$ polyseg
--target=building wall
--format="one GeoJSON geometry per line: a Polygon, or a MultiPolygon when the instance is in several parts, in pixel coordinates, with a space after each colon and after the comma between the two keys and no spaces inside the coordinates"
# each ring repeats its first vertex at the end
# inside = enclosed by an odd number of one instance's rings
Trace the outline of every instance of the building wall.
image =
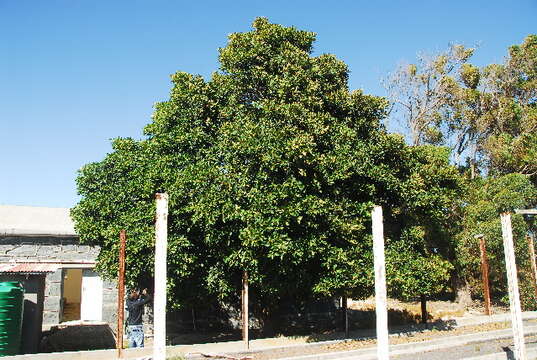
{"type": "Polygon", "coordinates": [[[92,247],[88,245],[80,245],[77,237],[62,237],[40,236],[36,237],[18,236],[4,236],[0,238],[0,262],[7,262],[11,260],[24,261],[70,261],[94,261],[99,253],[99,247],[92,247]]]}
{"type": "MultiPolygon", "coordinates": [[[[73,236],[0,236],[0,262],[7,262],[11,261],[24,262],[41,261],[74,263],[67,266],[69,268],[76,268],[76,263],[95,261],[99,252],[100,248],[79,244],[78,238],[73,236]]],[[[62,267],[55,272],[47,274],[45,280],[43,315],[43,327],[57,324],[61,321],[62,293],[62,267]]],[[[115,281],[103,281],[103,320],[109,323],[114,330],[117,326],[117,289],[115,281]]]]}
{"type": "Polygon", "coordinates": [[[118,291],[117,286],[115,281],[103,280],[103,306],[102,321],[108,323],[115,332],[117,330],[118,302],[118,291]]]}
{"type": "Polygon", "coordinates": [[[62,276],[62,269],[58,269],[56,272],[47,274],[45,278],[45,291],[43,311],[43,326],[47,326],[54,325],[59,323],[61,319],[61,310],[62,276]]]}

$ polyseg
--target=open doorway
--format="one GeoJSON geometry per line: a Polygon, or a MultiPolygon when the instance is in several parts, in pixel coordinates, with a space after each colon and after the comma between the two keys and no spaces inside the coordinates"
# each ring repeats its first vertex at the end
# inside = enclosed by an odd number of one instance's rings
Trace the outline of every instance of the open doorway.
{"type": "Polygon", "coordinates": [[[63,275],[62,308],[61,321],[67,321],[80,320],[81,310],[82,274],[82,269],[63,269],[63,275]]]}

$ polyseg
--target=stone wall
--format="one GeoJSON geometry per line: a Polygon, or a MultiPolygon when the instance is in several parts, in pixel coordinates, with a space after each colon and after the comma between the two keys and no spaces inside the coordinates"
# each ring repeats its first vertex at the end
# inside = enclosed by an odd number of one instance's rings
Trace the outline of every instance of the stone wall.
{"type": "MultiPolygon", "coordinates": [[[[43,314],[43,324],[48,325],[54,325],[59,323],[61,319],[61,293],[62,269],[58,269],[56,272],[48,274],[45,279],[45,298],[43,314]]],[[[117,327],[117,287],[115,281],[103,280],[103,298],[102,321],[108,323],[114,332],[117,327]]]]}
{"type": "Polygon", "coordinates": [[[99,253],[99,247],[92,247],[88,245],[80,245],[77,237],[52,237],[48,236],[38,237],[14,236],[4,236],[0,238],[0,262],[7,262],[13,260],[20,261],[70,261],[75,262],[94,261],[99,253]]]}
{"type": "Polygon", "coordinates": [[[62,269],[58,269],[53,273],[49,273],[45,278],[45,284],[43,312],[43,325],[54,325],[60,323],[61,311],[61,293],[62,273],[62,269]]]}
{"type": "Polygon", "coordinates": [[[115,333],[117,327],[117,321],[118,311],[117,307],[118,297],[117,281],[103,280],[103,298],[102,321],[103,321],[109,324],[109,325],[115,333]]]}
{"type": "MultiPolygon", "coordinates": [[[[96,260],[100,248],[79,244],[78,237],[54,236],[0,236],[0,262],[7,262],[11,261],[24,262],[40,261],[73,263],[73,267],[76,267],[76,263],[83,263],[96,260]]],[[[62,268],[59,268],[56,272],[47,274],[45,281],[43,320],[43,325],[54,325],[59,323],[61,319],[62,268]]],[[[117,291],[116,282],[103,280],[103,321],[108,323],[115,330],[117,326],[117,291]]]]}

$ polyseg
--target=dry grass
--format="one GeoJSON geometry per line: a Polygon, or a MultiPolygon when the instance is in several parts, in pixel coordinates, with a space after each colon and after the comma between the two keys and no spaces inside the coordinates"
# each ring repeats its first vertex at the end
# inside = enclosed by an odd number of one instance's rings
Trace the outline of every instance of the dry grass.
{"type": "MultiPolygon", "coordinates": [[[[470,310],[457,303],[446,301],[427,301],[427,310],[429,314],[429,320],[441,320],[463,316],[470,310]]],[[[421,306],[420,302],[403,302],[393,299],[388,299],[388,310],[394,313],[405,313],[410,318],[414,318],[417,323],[421,318],[421,306]]],[[[372,297],[364,300],[354,301],[350,301],[349,308],[350,309],[361,311],[375,311],[375,299],[372,297]]]]}
{"type": "MultiPolygon", "coordinates": [[[[471,326],[467,326],[446,330],[434,329],[417,332],[402,336],[394,337],[390,337],[390,344],[394,345],[406,343],[427,341],[440,338],[466,334],[497,330],[508,328],[511,324],[508,322],[501,322],[497,323],[491,323],[471,326]]],[[[342,343],[325,346],[328,349],[334,351],[359,349],[365,347],[374,345],[376,343],[376,339],[368,339],[364,340],[354,340],[342,343]]]]}
{"type": "MultiPolygon", "coordinates": [[[[445,330],[435,329],[419,331],[410,333],[400,336],[391,336],[389,341],[391,345],[416,342],[421,342],[440,338],[466,334],[503,329],[510,327],[510,323],[506,322],[493,323],[471,326],[467,326],[445,330]]],[[[275,353],[271,353],[255,354],[254,360],[264,360],[303,355],[355,350],[373,346],[376,344],[376,339],[370,338],[369,339],[353,340],[334,344],[295,349],[291,348],[275,353]]]]}

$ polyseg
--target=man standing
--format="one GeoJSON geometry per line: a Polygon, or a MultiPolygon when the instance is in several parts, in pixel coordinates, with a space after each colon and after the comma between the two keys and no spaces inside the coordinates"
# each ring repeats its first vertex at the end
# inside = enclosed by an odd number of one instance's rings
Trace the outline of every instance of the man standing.
{"type": "Polygon", "coordinates": [[[144,305],[148,303],[151,299],[147,292],[147,289],[144,289],[141,294],[138,289],[133,289],[126,301],[127,311],[128,309],[127,327],[129,343],[129,348],[140,347],[144,347],[144,335],[142,318],[144,311],[144,305]]]}

